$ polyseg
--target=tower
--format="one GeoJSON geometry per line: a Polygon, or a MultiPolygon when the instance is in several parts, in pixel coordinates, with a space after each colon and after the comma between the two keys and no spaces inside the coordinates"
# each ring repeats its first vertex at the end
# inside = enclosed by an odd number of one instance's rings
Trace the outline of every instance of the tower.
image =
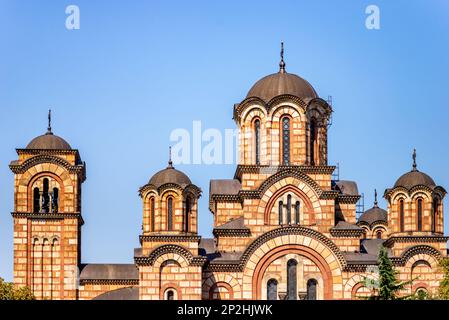
{"type": "Polygon", "coordinates": [[[48,128],[46,133],[33,139],[24,149],[17,149],[18,159],[10,162],[10,168],[14,174],[14,210],[12,214],[14,221],[14,283],[18,286],[29,286],[37,299],[77,299],[77,288],[76,283],[78,268],[80,262],[81,230],[83,223],[81,212],[81,186],[86,178],[85,164],[81,160],[78,150],[72,149],[68,142],[53,133],[51,126],[51,112],[48,114],[48,128]]]}
{"type": "Polygon", "coordinates": [[[140,195],[143,201],[143,214],[142,233],[140,237],[141,248],[135,250],[135,262],[139,269],[140,285],[139,289],[140,299],[182,300],[201,299],[201,270],[206,258],[199,256],[199,246],[200,238],[197,232],[197,214],[198,200],[201,194],[201,190],[193,184],[187,175],[180,171],[175,169],[170,159],[167,167],[154,175],[145,186],[140,189],[140,195]]]}

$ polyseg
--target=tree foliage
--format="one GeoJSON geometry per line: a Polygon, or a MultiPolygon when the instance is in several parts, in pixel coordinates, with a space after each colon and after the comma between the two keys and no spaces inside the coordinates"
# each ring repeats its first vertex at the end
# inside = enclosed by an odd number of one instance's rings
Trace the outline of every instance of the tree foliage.
{"type": "Polygon", "coordinates": [[[444,277],[442,281],[440,282],[439,291],[439,297],[440,299],[449,300],[449,258],[446,258],[441,260],[440,265],[444,273],[444,277]]]}
{"type": "Polygon", "coordinates": [[[25,287],[16,288],[12,283],[5,282],[3,278],[0,278],[0,300],[35,300],[35,298],[30,289],[31,288],[25,287]]]}

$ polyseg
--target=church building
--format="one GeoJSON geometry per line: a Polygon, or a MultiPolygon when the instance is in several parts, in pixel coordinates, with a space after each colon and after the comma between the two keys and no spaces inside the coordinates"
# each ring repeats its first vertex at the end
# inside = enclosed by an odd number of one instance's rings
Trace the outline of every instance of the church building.
{"type": "Polygon", "coordinates": [[[287,72],[282,52],[278,71],[257,81],[242,101],[233,106],[233,118],[239,131],[239,159],[234,176],[227,180],[210,180],[208,209],[213,216],[213,239],[203,238],[198,233],[198,201],[203,191],[183,172],[177,170],[171,161],[138,189],[142,204],[142,230],[139,248],[134,249],[134,261],[129,264],[83,264],[81,250],[83,218],[81,196],[83,183],[86,179],[86,167],[79,152],[66,141],[53,133],[50,120],[47,133],[34,139],[24,149],[17,149],[18,158],[9,164],[14,176],[14,283],[18,286],[29,286],[37,299],[89,299],[196,300],[224,299],[277,300],[354,299],[373,294],[373,289],[365,279],[376,280],[379,248],[385,247],[401,280],[414,280],[402,293],[406,295],[420,291],[435,294],[443,277],[438,261],[447,256],[447,238],[444,234],[443,200],[447,192],[429,176],[418,169],[415,152],[409,168],[404,168],[405,173],[387,187],[383,195],[387,202],[387,209],[380,208],[376,200],[372,207],[358,217],[356,204],[361,197],[356,182],[336,179],[333,175],[336,167],[328,163],[328,129],[333,111],[330,103],[320,97],[310,83],[297,75],[287,72]]]}

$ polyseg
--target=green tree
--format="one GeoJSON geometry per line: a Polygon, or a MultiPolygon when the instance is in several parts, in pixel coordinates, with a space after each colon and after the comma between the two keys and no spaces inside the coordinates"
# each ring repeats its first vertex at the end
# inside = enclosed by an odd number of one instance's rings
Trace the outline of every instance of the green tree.
{"type": "Polygon", "coordinates": [[[23,287],[17,288],[11,283],[5,282],[3,278],[0,278],[0,300],[35,300],[35,298],[31,291],[29,287],[23,287]]]}
{"type": "Polygon", "coordinates": [[[444,277],[442,281],[440,282],[439,291],[439,297],[440,299],[449,300],[449,258],[446,258],[441,260],[440,265],[442,268],[444,273],[444,277]]]}
{"type": "Polygon", "coordinates": [[[400,296],[400,291],[404,289],[407,285],[411,284],[413,280],[407,281],[399,281],[397,277],[399,272],[393,268],[393,264],[391,260],[388,256],[387,248],[382,247],[379,253],[378,260],[379,275],[379,279],[377,282],[377,287],[374,294],[367,299],[378,300],[399,300],[408,299],[412,296],[400,296]]]}

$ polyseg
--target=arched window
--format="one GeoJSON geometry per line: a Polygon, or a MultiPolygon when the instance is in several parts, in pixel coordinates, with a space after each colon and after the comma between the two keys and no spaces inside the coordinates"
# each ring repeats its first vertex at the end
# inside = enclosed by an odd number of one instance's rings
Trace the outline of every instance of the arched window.
{"type": "Polygon", "coordinates": [[[155,199],[156,198],[152,197],[150,199],[150,230],[154,232],[155,230],[155,199]]]}
{"type": "Polygon", "coordinates": [[[58,212],[59,200],[59,189],[55,187],[54,189],[53,187],[52,204],[52,212],[56,213],[58,212]]]}
{"type": "Polygon", "coordinates": [[[399,207],[400,225],[400,232],[404,232],[405,227],[404,226],[405,219],[404,216],[404,201],[402,198],[399,202],[399,207]]]}
{"type": "Polygon", "coordinates": [[[38,187],[35,187],[33,190],[33,212],[36,213],[40,212],[40,192],[38,187]]]}
{"type": "Polygon", "coordinates": [[[310,152],[310,163],[311,165],[315,165],[315,154],[316,136],[317,136],[316,131],[316,121],[313,117],[310,122],[310,148],[309,146],[310,152]]]}
{"type": "Polygon", "coordinates": [[[307,282],[307,300],[317,300],[317,285],[318,283],[316,279],[309,279],[307,282]]]}
{"type": "Polygon", "coordinates": [[[295,204],[295,220],[296,224],[300,224],[300,203],[298,200],[295,204]]]}
{"type": "Polygon", "coordinates": [[[284,116],[281,121],[282,127],[282,163],[285,165],[289,165],[290,163],[290,117],[286,116],[284,116]]]}
{"type": "Polygon", "coordinates": [[[291,225],[291,215],[292,197],[293,196],[289,195],[287,197],[287,224],[291,225]]]}
{"type": "Polygon", "coordinates": [[[175,300],[175,296],[174,291],[170,289],[171,290],[167,290],[166,295],[166,300],[175,300]]]}
{"type": "Polygon", "coordinates": [[[434,232],[436,232],[436,227],[438,216],[438,205],[439,207],[438,199],[435,198],[433,202],[432,222],[432,227],[431,231],[434,232]]]}
{"type": "Polygon", "coordinates": [[[170,196],[167,200],[167,225],[168,231],[172,231],[173,229],[173,198],[171,197],[170,196]]]}
{"type": "Polygon", "coordinates": [[[267,300],[278,300],[278,291],[277,293],[278,281],[275,279],[269,279],[267,283],[267,300]]]}
{"type": "Polygon", "coordinates": [[[278,207],[279,214],[278,212],[279,218],[279,225],[282,225],[283,223],[283,202],[281,201],[279,201],[279,209],[278,207]]]}
{"type": "Polygon", "coordinates": [[[422,231],[422,207],[423,203],[422,199],[418,199],[417,204],[417,222],[418,226],[417,227],[418,231],[422,231]]]}
{"type": "Polygon", "coordinates": [[[260,165],[260,120],[258,119],[257,118],[254,122],[254,139],[255,157],[255,161],[256,165],[260,165]]]}
{"type": "Polygon", "coordinates": [[[297,300],[297,261],[293,259],[290,259],[287,263],[287,300],[297,300]]]}
{"type": "Polygon", "coordinates": [[[382,239],[382,231],[380,230],[379,229],[376,233],[376,238],[378,239],[382,239]]]}
{"type": "Polygon", "coordinates": [[[46,177],[43,181],[43,192],[42,199],[43,201],[42,206],[42,210],[44,213],[48,213],[50,210],[50,204],[49,185],[49,181],[46,177]]]}
{"type": "Polygon", "coordinates": [[[189,231],[189,222],[191,211],[192,202],[190,198],[191,197],[187,197],[186,202],[186,208],[184,224],[184,231],[187,232],[189,231]]]}

